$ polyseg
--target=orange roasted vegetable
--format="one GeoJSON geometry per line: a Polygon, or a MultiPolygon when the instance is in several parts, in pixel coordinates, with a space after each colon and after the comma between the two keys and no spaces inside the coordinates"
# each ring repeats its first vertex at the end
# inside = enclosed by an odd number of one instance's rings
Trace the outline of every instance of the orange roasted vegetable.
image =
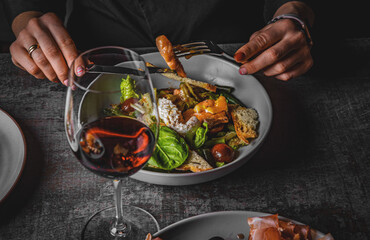
{"type": "Polygon", "coordinates": [[[209,128],[211,129],[216,126],[220,124],[227,123],[229,122],[229,120],[226,114],[226,112],[220,112],[215,114],[204,112],[200,113],[194,113],[194,114],[200,122],[205,122],[207,123],[209,128]]]}
{"type": "Polygon", "coordinates": [[[191,109],[189,109],[182,113],[183,118],[186,123],[193,115],[194,117],[194,110],[190,108],[191,109]]]}
{"type": "Polygon", "coordinates": [[[206,112],[208,113],[215,114],[223,111],[227,112],[228,110],[226,98],[224,96],[220,96],[217,100],[209,99],[203,101],[197,104],[194,108],[194,112],[199,113],[206,112]]]}
{"type": "Polygon", "coordinates": [[[217,100],[209,99],[203,101],[197,104],[194,108],[194,116],[196,116],[200,122],[204,122],[208,123],[208,127],[211,129],[217,125],[222,124],[229,122],[229,117],[228,119],[227,112],[228,110],[226,98],[224,96],[220,96],[217,100]]]}
{"type": "Polygon", "coordinates": [[[183,67],[181,63],[176,56],[174,52],[173,46],[166,36],[165,35],[161,35],[156,38],[156,45],[162,57],[163,57],[170,69],[175,70],[179,76],[184,78],[187,77],[183,67]]]}

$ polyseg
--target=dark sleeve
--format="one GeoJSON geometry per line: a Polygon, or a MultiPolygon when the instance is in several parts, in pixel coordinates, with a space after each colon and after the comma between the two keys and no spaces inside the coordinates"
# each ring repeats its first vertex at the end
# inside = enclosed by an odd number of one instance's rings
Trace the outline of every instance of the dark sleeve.
{"type": "Polygon", "coordinates": [[[63,20],[65,16],[66,8],[66,0],[1,0],[4,6],[5,14],[10,25],[17,16],[23,12],[30,11],[37,11],[45,13],[50,12],[54,12],[63,20]]]}
{"type": "Polygon", "coordinates": [[[295,1],[303,2],[309,6],[312,7],[311,1],[309,0],[265,0],[264,11],[264,17],[265,23],[266,23],[271,20],[273,16],[279,7],[288,2],[295,1]]]}

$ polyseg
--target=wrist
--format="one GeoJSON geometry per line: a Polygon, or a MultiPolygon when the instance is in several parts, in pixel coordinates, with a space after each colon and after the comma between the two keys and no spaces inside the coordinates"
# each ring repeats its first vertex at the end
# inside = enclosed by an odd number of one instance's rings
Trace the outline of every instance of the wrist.
{"type": "Polygon", "coordinates": [[[274,23],[282,19],[289,19],[295,23],[299,30],[303,32],[305,36],[307,43],[310,48],[312,47],[313,43],[310,32],[310,28],[308,24],[297,15],[295,14],[284,14],[276,16],[267,23],[267,25],[270,24],[274,23]]]}
{"type": "Polygon", "coordinates": [[[315,16],[313,10],[306,4],[302,2],[298,1],[292,1],[284,4],[278,8],[273,17],[274,18],[281,15],[288,14],[292,14],[296,15],[302,20],[303,20],[308,27],[312,27],[314,23],[314,20],[315,16]]]}
{"type": "Polygon", "coordinates": [[[27,26],[29,20],[36,17],[39,17],[44,14],[42,12],[34,11],[28,11],[20,14],[13,20],[12,25],[12,30],[16,37],[17,37],[20,32],[27,26]]]}

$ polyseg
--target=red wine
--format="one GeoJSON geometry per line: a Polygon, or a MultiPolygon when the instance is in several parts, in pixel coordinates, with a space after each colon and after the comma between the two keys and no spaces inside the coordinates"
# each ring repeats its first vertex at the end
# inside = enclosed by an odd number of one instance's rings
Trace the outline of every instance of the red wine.
{"type": "Polygon", "coordinates": [[[108,178],[122,178],[133,174],[142,168],[149,159],[155,147],[155,138],[153,132],[144,124],[137,120],[126,117],[107,117],[102,119],[95,121],[85,125],[79,135],[79,146],[78,151],[74,153],[81,163],[88,169],[95,173],[108,178]]]}

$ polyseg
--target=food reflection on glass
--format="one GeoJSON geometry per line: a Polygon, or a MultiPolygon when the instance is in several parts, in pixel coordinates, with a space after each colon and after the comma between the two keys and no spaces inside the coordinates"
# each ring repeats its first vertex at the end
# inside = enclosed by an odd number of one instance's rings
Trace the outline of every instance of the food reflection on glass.
{"type": "Polygon", "coordinates": [[[105,108],[102,110],[107,116],[85,125],[80,134],[80,151],[76,155],[83,165],[95,173],[108,178],[114,178],[132,175],[142,168],[147,162],[151,156],[154,149],[156,140],[151,127],[155,130],[156,126],[155,116],[153,114],[153,104],[149,93],[145,93],[140,96],[137,92],[136,87],[135,80],[128,75],[120,84],[122,93],[120,97],[122,104],[119,105],[120,109],[115,109],[105,108]]]}
{"type": "Polygon", "coordinates": [[[81,162],[85,166],[95,173],[108,178],[119,178],[125,175],[131,175],[140,170],[150,157],[155,145],[155,137],[151,130],[143,123],[131,118],[119,117],[107,117],[95,121],[84,126],[80,136],[80,141],[81,151],[75,154],[81,162]]]}
{"type": "Polygon", "coordinates": [[[84,226],[81,237],[83,239],[137,239],[145,236],[148,231],[159,231],[159,225],[151,214],[140,208],[128,205],[122,205],[121,194],[122,181],[142,168],[150,158],[154,150],[158,133],[158,113],[155,98],[155,94],[146,64],[142,57],[130,50],[119,47],[100,47],[83,53],[72,63],[70,72],[69,85],[67,92],[65,115],[65,127],[68,141],[73,152],[82,165],[94,173],[106,178],[113,179],[115,207],[101,210],[94,214],[84,226]],[[106,112],[112,101],[121,101],[125,103],[121,105],[120,114],[112,116],[106,112]],[[122,72],[115,73],[99,72],[95,69],[113,68],[120,65],[122,72]],[[73,70],[84,65],[84,71],[80,72],[73,70]],[[130,82],[121,82],[122,78],[130,82]],[[131,75],[124,71],[128,71],[131,75]]]}

